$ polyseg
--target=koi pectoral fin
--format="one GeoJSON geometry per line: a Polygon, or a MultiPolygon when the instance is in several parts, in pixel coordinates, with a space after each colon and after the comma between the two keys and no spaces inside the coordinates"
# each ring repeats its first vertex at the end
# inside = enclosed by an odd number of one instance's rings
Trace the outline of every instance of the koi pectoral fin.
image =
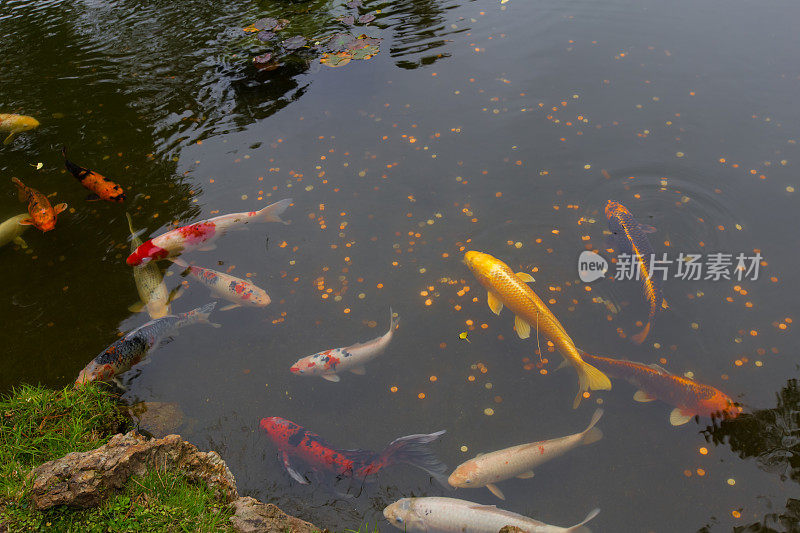
{"type": "Polygon", "coordinates": [[[497,295],[491,291],[488,291],[487,298],[489,307],[494,314],[499,315],[503,307],[503,303],[497,295]]]}
{"type": "Polygon", "coordinates": [[[332,382],[338,382],[340,381],[340,377],[336,374],[322,374],[321,377],[326,380],[332,382]]]}
{"type": "Polygon", "coordinates": [[[182,295],[186,288],[182,285],[178,285],[177,287],[172,290],[169,294],[167,301],[167,303],[170,303],[177,299],[182,295]]]}
{"type": "Polygon", "coordinates": [[[639,402],[645,403],[646,402],[650,402],[656,400],[656,398],[652,396],[641,390],[637,390],[633,397],[634,401],[639,402]]]}
{"type": "Polygon", "coordinates": [[[490,484],[485,485],[488,490],[493,494],[502,500],[505,500],[505,497],[502,491],[495,485],[490,483],[490,484]]]}
{"type": "Polygon", "coordinates": [[[140,312],[144,309],[145,305],[142,301],[137,301],[129,306],[128,309],[131,312],[136,313],[140,312]]]}
{"type": "Polygon", "coordinates": [[[212,243],[201,247],[197,249],[200,251],[211,251],[216,249],[217,247],[217,245],[212,243]]]}
{"type": "Polygon", "coordinates": [[[309,484],[309,481],[307,480],[294,469],[291,464],[289,459],[288,452],[282,452],[283,465],[288,474],[294,479],[298,482],[302,484],[309,484]]]}
{"type": "Polygon", "coordinates": [[[3,142],[4,145],[6,145],[10,144],[16,132],[12,132],[7,136],[3,142]]]}
{"type": "Polygon", "coordinates": [[[231,310],[235,308],[241,307],[241,305],[239,304],[229,304],[219,309],[219,311],[226,311],[231,310]]]}
{"type": "Polygon", "coordinates": [[[20,225],[34,225],[34,221],[30,218],[26,218],[26,219],[19,220],[18,223],[20,225]]]}
{"type": "Polygon", "coordinates": [[[61,203],[54,206],[54,210],[57,215],[66,210],[69,204],[65,203],[61,203]]]}
{"type": "Polygon", "coordinates": [[[350,372],[357,375],[364,375],[366,374],[366,370],[364,366],[359,366],[350,369],[350,372]]]}
{"type": "Polygon", "coordinates": [[[516,476],[517,478],[522,479],[528,479],[534,477],[534,472],[532,471],[528,471],[520,474],[516,476]]]}
{"type": "Polygon", "coordinates": [[[642,232],[647,233],[653,233],[657,231],[657,229],[653,226],[639,223],[639,228],[642,232]]]}
{"type": "Polygon", "coordinates": [[[515,316],[515,328],[518,335],[521,339],[527,339],[530,335],[530,325],[521,318],[519,316],[515,316]]]}
{"type": "Polygon", "coordinates": [[[676,408],[671,411],[670,416],[670,423],[674,426],[679,426],[687,423],[694,417],[694,413],[688,413],[679,408],[676,408]]]}

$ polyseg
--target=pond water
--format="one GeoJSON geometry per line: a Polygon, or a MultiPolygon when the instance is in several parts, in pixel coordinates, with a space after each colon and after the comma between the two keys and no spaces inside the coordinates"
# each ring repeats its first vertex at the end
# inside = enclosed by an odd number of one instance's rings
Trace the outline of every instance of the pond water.
{"type": "MultiPolygon", "coordinates": [[[[192,325],[122,378],[126,400],[176,404],[183,417],[177,431],[202,448],[219,450],[238,480],[239,489],[330,529],[391,529],[381,509],[402,496],[446,495],[498,506],[560,526],[577,523],[595,506],[603,510],[590,524],[595,531],[727,531],[763,520],[800,493],[782,461],[765,457],[764,428],[706,432],[707,417],[673,428],[666,402],[634,403],[635,388],[620,380],[571,409],[577,383],[573,370],[553,371],[561,359],[539,339],[545,363],[536,355],[537,338],[518,339],[510,310],[495,316],[486,305],[486,293],[461,261],[465,250],[484,251],[537,278],[532,285],[580,347],[589,353],[661,366],[721,389],[750,412],[775,406],[775,396],[797,373],[796,222],[800,126],[797,3],[732,1],[428,0],[344,4],[339,2],[5,0],[0,7],[0,112],[35,116],[42,124],[0,148],[2,220],[25,211],[9,179],[14,176],[68,206],[53,231],[27,230],[27,249],[10,243],[0,250],[3,271],[0,391],[26,381],[62,387],[121,333],[150,319],[127,310],[138,298],[130,266],[126,209],[145,238],[214,215],[257,209],[286,197],[295,201],[285,214],[291,225],[263,224],[224,237],[216,250],[184,254],[183,260],[248,279],[266,290],[273,302],[267,307],[214,312],[219,329],[192,325]],[[397,436],[448,430],[432,447],[450,469],[481,452],[582,431],[599,403],[603,405],[602,440],[538,468],[534,478],[503,481],[504,503],[484,489],[443,490],[420,470],[399,465],[382,472],[377,482],[348,497],[323,484],[300,485],[284,471],[277,451],[258,425],[261,417],[285,417],[319,434],[336,447],[379,450],[397,436]],[[604,204],[616,199],[657,232],[647,235],[656,253],[761,253],[759,279],[667,280],[662,287],[670,308],[660,314],[642,346],[629,341],[648,318],[640,284],[603,279],[587,284],[578,280],[577,257],[586,248],[606,253],[604,204]],[[343,373],[340,383],[293,375],[288,368],[301,356],[377,337],[388,329],[390,306],[401,322],[386,353],[367,364],[366,375],[343,373]],[[85,201],[87,192],[63,168],[62,145],[73,160],[119,182],[129,195],[124,205],[85,201]],[[338,31],[382,40],[375,55],[330,68],[345,57],[313,46],[338,31]],[[242,29],[265,17],[286,18],[290,24],[263,42],[242,29]],[[281,53],[276,43],[299,34],[309,39],[307,47],[281,53]],[[254,68],[252,57],[269,52],[279,59],[274,70],[254,68]],[[376,18],[350,27],[346,16],[376,18]]],[[[208,290],[165,261],[167,288],[190,282],[172,309],[181,313],[211,301],[208,290]]],[[[791,458],[797,411],[790,409],[781,448],[791,458]]]]}

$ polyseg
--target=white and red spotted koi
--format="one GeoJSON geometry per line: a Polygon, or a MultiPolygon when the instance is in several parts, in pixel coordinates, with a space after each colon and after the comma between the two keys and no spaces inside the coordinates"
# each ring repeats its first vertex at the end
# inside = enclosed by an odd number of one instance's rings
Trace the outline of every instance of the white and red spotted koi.
{"type": "Polygon", "coordinates": [[[593,443],[602,438],[602,432],[595,426],[603,414],[602,409],[598,409],[594,414],[589,425],[583,432],[559,438],[519,445],[480,455],[459,465],[447,480],[449,484],[457,488],[474,488],[485,487],[502,500],[506,498],[494,483],[515,477],[526,479],[534,476],[533,469],[539,465],[562,455],[576,447],[593,443]]]}
{"type": "Polygon", "coordinates": [[[329,381],[340,382],[339,372],[348,371],[358,375],[365,375],[364,364],[383,353],[391,342],[393,334],[399,323],[399,318],[394,315],[390,308],[390,316],[391,320],[389,329],[386,334],[364,343],[357,343],[350,346],[326,350],[300,359],[291,366],[290,371],[296,375],[307,376],[319,376],[329,381]]]}
{"type": "Polygon", "coordinates": [[[75,383],[76,386],[93,381],[110,381],[118,375],[125,372],[148,356],[151,350],[155,347],[172,332],[179,328],[196,323],[204,323],[216,328],[220,326],[209,321],[209,315],[217,304],[213,302],[204,306],[179,315],[168,315],[148,322],[133,330],[110,345],[81,371],[75,383]]]}
{"type": "Polygon", "coordinates": [[[135,266],[147,263],[152,260],[165,259],[178,256],[182,253],[195,250],[208,251],[216,248],[215,241],[233,229],[241,229],[246,224],[258,222],[280,222],[286,224],[279,216],[292,204],[293,199],[285,199],[268,206],[258,211],[228,214],[197,222],[193,224],[180,227],[157,236],[145,242],[129,255],[126,261],[128,265],[135,266]]]}
{"type": "Polygon", "coordinates": [[[187,274],[207,287],[211,292],[213,296],[230,301],[230,305],[220,308],[220,312],[243,306],[250,307],[264,307],[270,304],[271,300],[265,291],[251,282],[214,270],[188,264],[179,259],[172,259],[173,263],[185,268],[187,274]]]}

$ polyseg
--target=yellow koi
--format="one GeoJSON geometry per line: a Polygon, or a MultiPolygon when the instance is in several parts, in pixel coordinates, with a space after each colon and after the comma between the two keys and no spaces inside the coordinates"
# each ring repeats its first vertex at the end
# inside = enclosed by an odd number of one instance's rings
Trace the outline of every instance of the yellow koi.
{"type": "Polygon", "coordinates": [[[29,116],[14,114],[4,114],[0,113],[0,131],[6,131],[10,132],[3,142],[4,146],[10,144],[15,134],[37,128],[41,124],[34,118],[29,116]]]}

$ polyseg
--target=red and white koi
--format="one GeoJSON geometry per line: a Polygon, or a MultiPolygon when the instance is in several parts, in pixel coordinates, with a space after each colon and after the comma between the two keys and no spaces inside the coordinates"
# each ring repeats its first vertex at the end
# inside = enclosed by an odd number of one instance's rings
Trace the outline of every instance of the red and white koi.
{"type": "Polygon", "coordinates": [[[515,477],[523,479],[533,477],[535,467],[558,457],[579,446],[591,444],[601,439],[604,434],[595,426],[603,414],[603,409],[597,409],[594,414],[589,425],[583,432],[554,439],[523,444],[480,455],[459,465],[449,477],[448,482],[451,486],[458,488],[472,488],[485,487],[500,499],[506,499],[495,483],[515,477]]]}
{"type": "Polygon", "coordinates": [[[399,324],[399,316],[395,316],[390,307],[390,316],[391,320],[389,329],[386,334],[366,342],[344,347],[326,350],[300,359],[291,366],[290,371],[296,375],[307,376],[319,376],[326,380],[333,382],[340,382],[339,372],[348,371],[358,375],[364,375],[366,372],[364,364],[382,354],[386,349],[391,341],[395,330],[399,324]]]}
{"type": "Polygon", "coordinates": [[[208,251],[216,248],[215,242],[230,230],[241,229],[247,224],[261,222],[279,222],[288,224],[279,217],[292,203],[293,199],[285,199],[268,206],[258,211],[228,214],[200,221],[190,225],[180,227],[157,236],[145,242],[129,255],[126,261],[128,265],[135,266],[147,263],[152,260],[165,259],[178,256],[182,253],[195,250],[208,251]]]}
{"type": "Polygon", "coordinates": [[[179,259],[171,259],[172,262],[186,269],[187,274],[207,287],[214,296],[232,302],[232,304],[222,307],[219,311],[224,311],[243,306],[250,307],[264,307],[270,304],[271,300],[265,291],[251,282],[214,270],[188,264],[179,259]]]}

